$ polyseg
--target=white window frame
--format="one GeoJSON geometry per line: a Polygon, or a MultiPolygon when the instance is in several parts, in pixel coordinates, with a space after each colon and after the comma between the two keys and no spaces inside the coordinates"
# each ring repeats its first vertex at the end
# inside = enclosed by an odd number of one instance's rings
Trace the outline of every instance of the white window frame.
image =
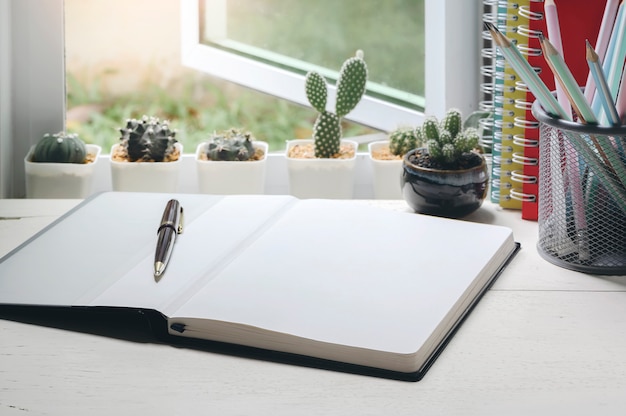
{"type": "Polygon", "coordinates": [[[25,194],[24,165],[23,159],[30,148],[47,132],[63,130],[65,125],[65,106],[66,100],[64,55],[64,17],[63,0],[0,0],[0,197],[20,197],[25,194]]]}
{"type": "MultiPolygon", "coordinates": [[[[0,197],[23,197],[25,192],[23,159],[30,147],[46,132],[63,130],[65,124],[65,108],[66,102],[64,52],[64,15],[63,0],[0,0],[0,197]]],[[[448,107],[457,107],[466,114],[478,108],[478,64],[481,26],[479,17],[481,0],[425,0],[426,52],[426,114],[443,115],[448,107]],[[474,42],[468,42],[468,36],[474,37],[474,42]]],[[[206,59],[217,64],[211,66],[213,75],[272,94],[270,86],[282,85],[294,96],[284,98],[306,105],[303,89],[303,77],[272,68],[269,72],[265,65],[231,54],[227,55],[199,43],[199,25],[182,24],[182,59],[187,66],[204,66],[206,59]]],[[[367,97],[350,115],[353,120],[386,131],[405,123],[420,124],[425,114],[390,104],[380,105],[380,100],[367,97]]],[[[198,0],[180,0],[182,22],[197,21],[198,0]]],[[[99,179],[100,189],[110,187],[110,178],[99,179]]],[[[100,174],[108,175],[107,163],[101,165],[100,174]]],[[[284,185],[269,187],[282,193],[284,185]]],[[[194,169],[187,169],[190,175],[194,169]]]]}

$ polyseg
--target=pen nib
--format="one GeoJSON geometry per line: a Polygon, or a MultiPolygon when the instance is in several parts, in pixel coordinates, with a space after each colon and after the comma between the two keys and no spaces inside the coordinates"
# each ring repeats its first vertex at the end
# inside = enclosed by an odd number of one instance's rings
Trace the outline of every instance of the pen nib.
{"type": "Polygon", "coordinates": [[[165,268],[165,263],[161,262],[156,262],[154,265],[154,277],[160,277],[163,272],[164,272],[165,268]]]}

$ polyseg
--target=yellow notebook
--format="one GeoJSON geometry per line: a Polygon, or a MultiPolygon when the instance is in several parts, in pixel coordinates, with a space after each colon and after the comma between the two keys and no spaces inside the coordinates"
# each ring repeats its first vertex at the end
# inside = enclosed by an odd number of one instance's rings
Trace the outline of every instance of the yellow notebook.
{"type": "MultiPolygon", "coordinates": [[[[521,153],[523,149],[514,138],[524,133],[524,126],[518,122],[525,118],[526,110],[515,104],[526,98],[526,92],[520,87],[521,79],[508,63],[504,67],[503,77],[502,114],[500,128],[501,142],[500,198],[499,202],[501,207],[512,209],[522,209],[522,202],[511,197],[511,190],[514,185],[512,177],[514,171],[522,170],[522,164],[514,155],[521,153]]],[[[519,32],[517,27],[528,24],[528,18],[518,13],[519,8],[528,5],[531,0],[507,1],[506,18],[501,20],[505,23],[502,32],[518,46],[525,40],[519,32]]]]}

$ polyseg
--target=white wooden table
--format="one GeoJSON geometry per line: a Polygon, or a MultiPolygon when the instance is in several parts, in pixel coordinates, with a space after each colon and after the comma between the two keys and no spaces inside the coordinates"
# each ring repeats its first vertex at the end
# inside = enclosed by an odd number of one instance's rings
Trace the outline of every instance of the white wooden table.
{"type": "MultiPolygon", "coordinates": [[[[474,310],[422,381],[410,383],[288,365],[146,342],[127,340],[0,319],[0,415],[244,415],[300,415],[536,415],[623,415],[626,411],[626,277],[601,277],[564,270],[541,259],[536,250],[537,223],[521,219],[519,211],[506,211],[488,203],[469,219],[510,226],[523,248],[474,310]]],[[[80,201],[72,200],[0,200],[0,256],[5,254],[80,201]]],[[[390,209],[408,210],[403,201],[363,201],[390,209]]]]}

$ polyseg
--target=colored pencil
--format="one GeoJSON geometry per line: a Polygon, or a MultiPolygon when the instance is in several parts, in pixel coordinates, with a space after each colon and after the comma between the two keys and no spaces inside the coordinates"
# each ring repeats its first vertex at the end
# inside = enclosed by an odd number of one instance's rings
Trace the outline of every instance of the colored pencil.
{"type": "Polygon", "coordinates": [[[486,28],[490,31],[492,37],[495,43],[501,51],[508,63],[510,64],[545,110],[552,115],[564,119],[568,119],[567,113],[561,106],[541,79],[512,42],[498,30],[496,26],[490,23],[485,23],[486,28]]]}
{"type": "Polygon", "coordinates": [[[618,93],[616,103],[616,108],[618,112],[620,119],[622,125],[626,125],[626,70],[622,72],[622,77],[618,93]]]}
{"type": "MultiPolygon", "coordinates": [[[[557,8],[554,0],[545,0],[544,7],[548,36],[557,51],[564,57],[563,51],[558,14],[557,8]]],[[[555,77],[556,92],[558,101],[570,117],[567,119],[571,120],[571,105],[567,96],[562,86],[555,77]]]]}
{"type": "MultiPolygon", "coordinates": [[[[617,14],[618,14],[618,7],[621,1],[622,0],[607,0],[601,24],[596,41],[595,50],[602,61],[604,61],[609,42],[617,14]]],[[[584,94],[588,103],[592,103],[596,87],[593,76],[589,73],[585,87],[584,94]]]]}
{"type": "Polygon", "coordinates": [[[621,124],[619,116],[611,95],[607,81],[602,68],[601,62],[598,55],[594,50],[588,40],[586,42],[586,58],[597,88],[597,96],[603,107],[610,124],[616,126],[621,124]]]}
{"type": "Polygon", "coordinates": [[[540,36],[540,42],[543,53],[548,65],[552,70],[556,78],[563,88],[580,120],[585,123],[592,124],[596,124],[597,120],[590,106],[586,100],[575,78],[564,61],[562,57],[552,44],[547,38],[540,36]]]}

